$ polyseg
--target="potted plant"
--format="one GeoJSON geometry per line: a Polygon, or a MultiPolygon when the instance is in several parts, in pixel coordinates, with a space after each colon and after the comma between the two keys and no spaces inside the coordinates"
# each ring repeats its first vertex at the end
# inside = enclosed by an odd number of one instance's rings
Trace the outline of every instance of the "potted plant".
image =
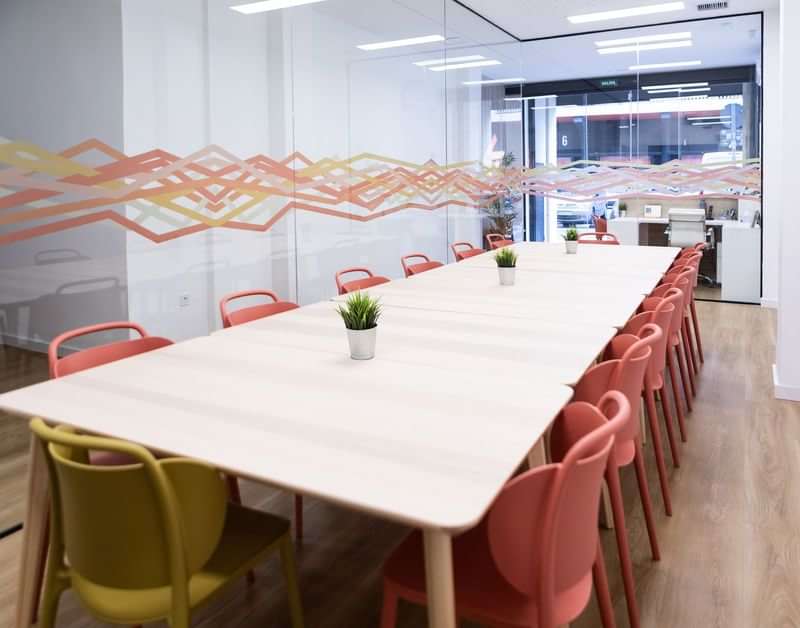
{"type": "Polygon", "coordinates": [[[500,161],[497,167],[497,171],[500,175],[500,180],[490,193],[480,198],[480,209],[484,216],[483,226],[484,236],[488,233],[499,233],[508,239],[513,239],[514,222],[518,216],[517,208],[523,197],[512,182],[515,170],[514,165],[516,159],[513,153],[506,153],[500,161]]]}
{"type": "Polygon", "coordinates": [[[514,285],[515,281],[515,277],[516,265],[518,256],[509,246],[498,250],[494,257],[498,268],[500,284],[506,286],[514,285]]]}
{"type": "Polygon", "coordinates": [[[627,215],[627,208],[628,210],[627,203],[623,201],[619,203],[619,213],[620,217],[626,217],[627,215]]]}
{"type": "Polygon", "coordinates": [[[566,254],[573,254],[577,253],[578,239],[578,232],[576,228],[573,227],[568,229],[563,237],[565,241],[566,249],[566,254]]]}
{"type": "Polygon", "coordinates": [[[359,291],[349,295],[343,306],[338,306],[338,311],[344,322],[347,332],[351,358],[357,360],[368,360],[374,358],[376,342],[377,326],[381,311],[379,300],[366,293],[359,291]]]}

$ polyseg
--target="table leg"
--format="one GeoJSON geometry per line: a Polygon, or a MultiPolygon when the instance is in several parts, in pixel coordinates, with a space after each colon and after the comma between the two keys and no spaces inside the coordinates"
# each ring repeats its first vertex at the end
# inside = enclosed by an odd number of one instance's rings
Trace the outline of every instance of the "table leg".
{"type": "Polygon", "coordinates": [[[16,628],[28,628],[32,625],[36,607],[38,603],[39,564],[47,537],[48,487],[46,461],[39,440],[31,436],[29,460],[27,507],[23,530],[23,539],[18,580],[16,615],[16,628]]]}
{"type": "Polygon", "coordinates": [[[451,536],[442,530],[432,529],[426,529],[424,534],[426,577],[428,601],[428,622],[429,628],[457,628],[454,589],[451,536]]]}
{"type": "Polygon", "coordinates": [[[536,443],[528,454],[528,460],[529,468],[533,468],[546,465],[548,462],[544,436],[542,436],[536,443]]]}

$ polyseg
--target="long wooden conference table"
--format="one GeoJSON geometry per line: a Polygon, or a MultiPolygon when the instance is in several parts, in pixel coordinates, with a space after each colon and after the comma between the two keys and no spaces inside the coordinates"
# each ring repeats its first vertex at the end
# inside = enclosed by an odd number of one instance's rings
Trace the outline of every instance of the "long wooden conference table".
{"type": "MultiPolygon", "coordinates": [[[[0,407],[21,416],[69,424],[82,430],[133,441],[156,450],[205,461],[228,473],[423,529],[429,602],[429,625],[435,628],[455,628],[451,538],[479,522],[501,489],[571,397],[573,385],[661,278],[679,251],[669,248],[581,245],[578,255],[566,256],[563,245],[514,244],[520,258],[516,286],[500,287],[491,253],[368,290],[383,303],[375,360],[350,360],[344,329],[335,309],[342,297],[313,305],[0,396],[0,407]]],[[[27,511],[18,592],[16,628],[28,628],[32,622],[37,562],[44,541],[48,478],[40,446],[31,445],[27,511]]]]}

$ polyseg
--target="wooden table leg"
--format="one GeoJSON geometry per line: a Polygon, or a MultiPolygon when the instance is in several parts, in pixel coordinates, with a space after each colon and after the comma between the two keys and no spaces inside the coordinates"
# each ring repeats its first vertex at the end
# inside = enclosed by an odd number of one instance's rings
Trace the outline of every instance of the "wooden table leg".
{"type": "Polygon", "coordinates": [[[528,460],[529,468],[534,468],[548,464],[544,435],[536,443],[529,453],[528,456],[528,460]]]}
{"type": "Polygon", "coordinates": [[[23,539],[18,580],[16,615],[15,628],[29,628],[32,624],[38,598],[37,594],[39,563],[46,541],[47,528],[46,521],[48,510],[48,485],[46,464],[41,446],[36,438],[31,437],[29,460],[27,507],[23,530],[23,539]]]}
{"type": "Polygon", "coordinates": [[[425,559],[428,602],[428,622],[429,628],[457,628],[454,589],[451,535],[441,530],[429,529],[424,531],[425,559]]]}

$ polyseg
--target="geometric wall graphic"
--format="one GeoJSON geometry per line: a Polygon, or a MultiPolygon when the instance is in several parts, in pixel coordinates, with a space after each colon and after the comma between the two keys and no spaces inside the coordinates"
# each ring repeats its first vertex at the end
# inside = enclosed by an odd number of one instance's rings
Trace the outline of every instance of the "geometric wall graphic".
{"type": "Polygon", "coordinates": [[[366,153],[348,159],[326,158],[314,161],[298,152],[278,161],[262,154],[242,159],[217,146],[209,146],[184,158],[159,149],[128,156],[94,138],[55,154],[31,143],[0,139],[0,245],[103,221],[112,221],[156,243],[217,227],[265,232],[293,209],[364,222],[407,210],[435,211],[447,207],[480,208],[499,194],[520,193],[579,201],[595,199],[613,191],[615,197],[644,196],[655,198],[699,195],[730,198],[760,198],[760,165],[759,160],[712,166],[676,162],[655,166],[628,163],[576,162],[565,166],[530,169],[485,167],[477,161],[443,165],[431,161],[417,164],[366,153]]]}

